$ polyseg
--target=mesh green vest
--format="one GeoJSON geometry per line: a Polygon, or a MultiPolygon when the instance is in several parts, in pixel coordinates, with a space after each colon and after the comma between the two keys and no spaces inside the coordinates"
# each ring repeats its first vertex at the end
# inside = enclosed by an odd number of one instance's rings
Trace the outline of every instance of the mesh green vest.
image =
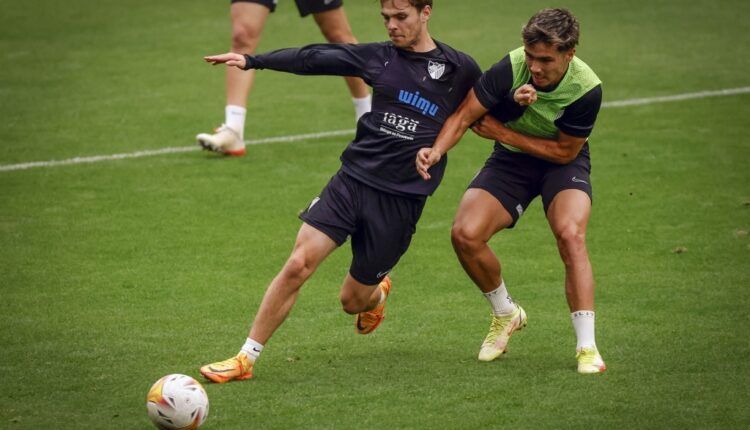
{"type": "MultiPolygon", "coordinates": [[[[522,134],[556,140],[559,131],[553,122],[563,114],[563,109],[584,95],[589,91],[601,83],[596,74],[579,58],[574,56],[565,75],[562,80],[552,92],[537,92],[537,101],[527,108],[521,117],[505,124],[509,128],[522,134]]],[[[514,79],[512,91],[529,82],[531,74],[526,65],[524,48],[521,47],[509,53],[514,79]]],[[[518,148],[503,144],[508,149],[518,152],[518,148]]]]}

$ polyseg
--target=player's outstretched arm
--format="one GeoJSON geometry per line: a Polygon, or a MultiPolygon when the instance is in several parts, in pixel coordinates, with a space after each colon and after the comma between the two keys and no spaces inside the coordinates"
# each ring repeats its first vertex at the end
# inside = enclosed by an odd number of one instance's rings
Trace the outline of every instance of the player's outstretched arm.
{"type": "Polygon", "coordinates": [[[232,66],[237,67],[241,69],[245,69],[247,65],[246,59],[244,55],[235,53],[227,53],[223,54],[206,56],[204,58],[205,61],[214,64],[212,65],[225,64],[228,66],[232,66]]]}
{"type": "Polygon", "coordinates": [[[469,127],[476,121],[487,113],[487,110],[478,100],[473,89],[471,89],[457,110],[448,118],[431,148],[422,148],[417,154],[415,163],[417,171],[425,180],[429,180],[431,176],[428,171],[430,167],[438,163],[444,154],[456,145],[469,127]]]}
{"type": "Polygon", "coordinates": [[[382,49],[382,44],[318,44],[297,48],[286,48],[255,55],[244,55],[233,53],[229,53],[204,57],[205,61],[215,64],[224,64],[237,67],[244,70],[255,69],[259,70],[266,69],[303,75],[328,75],[361,77],[366,81],[373,74],[378,72],[377,68],[368,60],[377,56],[382,49]]]}

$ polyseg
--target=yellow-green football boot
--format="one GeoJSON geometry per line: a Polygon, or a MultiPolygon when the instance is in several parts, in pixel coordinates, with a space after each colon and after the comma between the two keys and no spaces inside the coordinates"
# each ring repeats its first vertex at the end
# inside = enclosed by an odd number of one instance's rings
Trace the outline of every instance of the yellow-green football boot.
{"type": "Polygon", "coordinates": [[[501,316],[493,315],[489,332],[485,338],[480,350],[478,357],[479,361],[492,361],[499,357],[507,350],[507,346],[510,336],[516,331],[520,330],[527,325],[527,316],[523,308],[517,305],[514,312],[506,316],[501,316]]]}

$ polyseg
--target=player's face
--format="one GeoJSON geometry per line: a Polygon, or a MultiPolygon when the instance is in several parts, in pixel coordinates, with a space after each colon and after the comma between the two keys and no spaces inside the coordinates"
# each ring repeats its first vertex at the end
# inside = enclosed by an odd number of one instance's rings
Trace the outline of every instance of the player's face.
{"type": "Polygon", "coordinates": [[[381,2],[381,14],[384,20],[384,23],[392,43],[399,48],[408,49],[417,44],[426,32],[426,26],[432,9],[428,5],[420,12],[406,0],[385,0],[381,2]]]}
{"type": "Polygon", "coordinates": [[[562,80],[575,53],[575,48],[562,52],[558,51],[556,46],[540,42],[539,43],[524,46],[526,64],[532,75],[532,80],[535,86],[543,88],[558,84],[562,80]]]}

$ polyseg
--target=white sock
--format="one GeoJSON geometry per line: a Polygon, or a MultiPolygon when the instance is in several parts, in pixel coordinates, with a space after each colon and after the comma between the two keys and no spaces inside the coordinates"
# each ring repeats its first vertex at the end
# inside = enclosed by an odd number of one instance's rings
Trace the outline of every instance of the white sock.
{"type": "Polygon", "coordinates": [[[494,315],[508,315],[516,310],[516,306],[512,299],[509,295],[503,280],[498,288],[488,293],[483,293],[490,303],[493,310],[494,315]]]}
{"type": "Polygon", "coordinates": [[[225,108],[225,124],[236,132],[237,132],[240,137],[240,139],[244,139],[244,129],[246,114],[246,108],[240,106],[234,105],[227,105],[225,108]]]}
{"type": "Polygon", "coordinates": [[[580,310],[572,313],[571,314],[572,323],[577,337],[577,350],[584,348],[596,348],[595,339],[595,311],[580,310]]]}
{"type": "Polygon", "coordinates": [[[264,346],[263,345],[248,337],[245,343],[242,347],[240,352],[245,354],[253,364],[257,360],[264,346]]]}
{"type": "Polygon", "coordinates": [[[355,121],[359,122],[360,117],[367,113],[371,111],[371,104],[372,98],[369,93],[366,97],[360,98],[351,98],[355,108],[355,121]]]}

